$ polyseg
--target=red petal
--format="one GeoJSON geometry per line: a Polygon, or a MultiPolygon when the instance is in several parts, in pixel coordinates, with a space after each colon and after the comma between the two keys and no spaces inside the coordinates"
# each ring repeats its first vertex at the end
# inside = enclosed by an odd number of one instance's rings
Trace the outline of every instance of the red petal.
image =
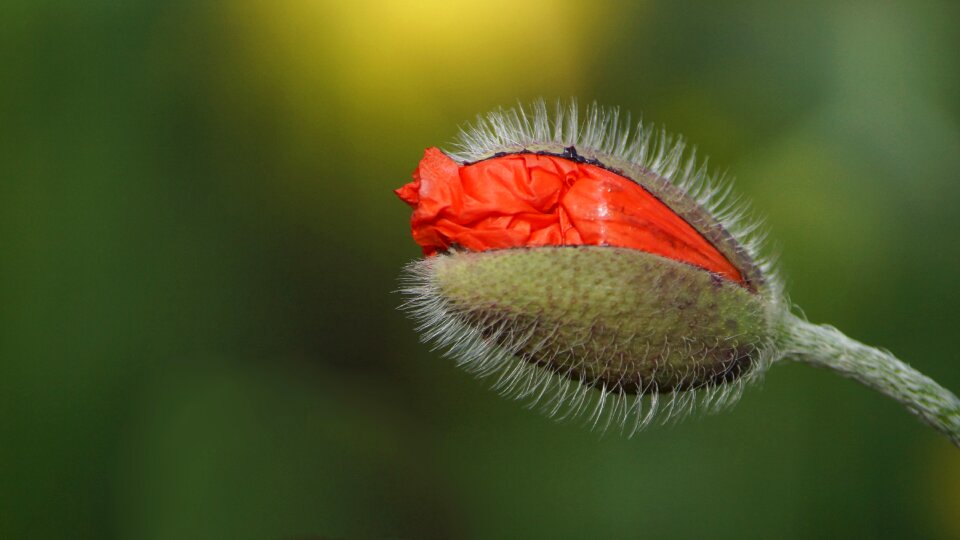
{"type": "Polygon", "coordinates": [[[489,159],[461,167],[437,148],[429,148],[414,173],[414,180],[394,192],[414,208],[411,223],[413,237],[428,256],[456,244],[472,251],[528,246],[559,245],[608,245],[637,249],[695,265],[742,283],[742,275],[713,245],[681,217],[653,195],[631,180],[600,167],[550,155],[514,154],[489,159]]]}

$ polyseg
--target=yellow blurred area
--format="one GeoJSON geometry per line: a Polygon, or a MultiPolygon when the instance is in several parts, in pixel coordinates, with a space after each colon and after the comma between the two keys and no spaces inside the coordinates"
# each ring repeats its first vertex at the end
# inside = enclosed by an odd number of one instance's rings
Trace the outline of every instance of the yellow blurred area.
{"type": "Polygon", "coordinates": [[[957,449],[939,440],[937,444],[930,444],[921,455],[921,462],[926,464],[924,479],[929,496],[926,502],[931,510],[931,515],[935,520],[937,528],[942,531],[944,538],[960,538],[960,473],[960,459],[957,455],[957,449]]]}
{"type": "Polygon", "coordinates": [[[317,96],[325,94],[355,115],[379,117],[381,121],[411,118],[411,106],[419,118],[439,114],[437,103],[448,103],[458,98],[476,102],[512,103],[516,98],[550,91],[559,96],[576,95],[583,87],[583,68],[604,54],[610,34],[604,30],[613,14],[611,2],[594,2],[587,8],[580,2],[536,0],[522,3],[505,0],[450,2],[435,0],[408,2],[365,0],[354,2],[285,2],[235,3],[232,18],[244,36],[248,51],[258,51],[261,70],[276,78],[277,85],[297,90],[295,107],[302,111],[322,111],[328,104],[317,96]]]}
{"type": "Polygon", "coordinates": [[[501,0],[459,2],[362,0],[356,2],[242,2],[225,5],[215,15],[229,45],[230,64],[216,81],[218,94],[233,94],[239,81],[245,95],[236,109],[262,111],[264,101],[271,103],[279,130],[274,135],[295,170],[303,170],[303,163],[314,163],[321,144],[336,159],[366,165],[364,181],[344,183],[322,171],[296,177],[281,176],[264,183],[265,188],[287,200],[283,205],[313,212],[308,202],[318,197],[317,185],[326,185],[352,201],[358,215],[378,212],[362,201],[379,200],[406,180],[426,146],[444,146],[456,135],[457,127],[481,112],[542,96],[551,100],[576,96],[588,100],[590,68],[602,59],[616,34],[609,31],[616,12],[614,3],[604,0],[587,6],[573,0],[516,2],[501,0]],[[388,163],[396,176],[376,170],[376,165],[388,163]]]}

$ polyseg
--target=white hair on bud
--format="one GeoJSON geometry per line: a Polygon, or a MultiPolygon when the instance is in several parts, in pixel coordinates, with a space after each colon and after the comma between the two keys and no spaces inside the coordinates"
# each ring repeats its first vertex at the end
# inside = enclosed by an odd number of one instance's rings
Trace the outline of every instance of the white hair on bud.
{"type": "MultiPolygon", "coordinates": [[[[757,295],[744,306],[759,306],[768,317],[761,328],[748,326],[742,333],[750,349],[723,373],[709,372],[709,361],[690,362],[677,383],[674,371],[665,379],[658,379],[659,362],[649,372],[621,373],[639,368],[612,364],[619,357],[602,343],[596,348],[584,347],[584,338],[562,337],[563,323],[554,322],[558,317],[511,315],[508,310],[471,309],[468,301],[459,306],[446,298],[437,281],[437,262],[447,254],[416,261],[406,267],[400,292],[407,297],[402,307],[417,321],[422,340],[432,343],[469,372],[494,380],[494,387],[507,396],[523,399],[556,419],[583,418],[591,427],[603,430],[615,424],[630,436],[657,420],[668,422],[694,411],[715,412],[738,401],[744,387],[760,378],[774,361],[786,358],[830,369],[893,398],[960,447],[960,398],[884,350],[860,344],[830,326],[816,326],[792,314],[772,258],[764,254],[761,222],[750,218],[745,202],[731,196],[731,182],[707,171],[706,162],[698,162],[694,151],[686,152],[684,141],[639,123],[635,126],[615,108],[603,108],[594,103],[581,112],[575,102],[557,104],[552,118],[541,99],[525,109],[522,105],[480,116],[475,124],[462,130],[454,150],[446,154],[463,164],[514,153],[542,153],[600,166],[636,182],[691,225],[741,272],[745,291],[757,295]],[[604,373],[620,371],[620,379],[607,379],[604,373]]],[[[659,358],[668,358],[678,345],[708,361],[711,350],[690,348],[690,327],[671,324],[672,329],[682,329],[682,339],[664,337],[659,358]]],[[[710,335],[719,343],[729,339],[736,345],[739,336],[721,330],[710,335]]],[[[631,329],[630,340],[644,340],[631,329]]]]}
{"type": "MultiPolygon", "coordinates": [[[[748,367],[731,379],[715,379],[690,371],[685,380],[698,382],[689,387],[659,388],[653,376],[633,392],[618,384],[588,379],[578,364],[561,371],[548,367],[561,353],[573,358],[576,345],[557,342],[536,322],[524,324],[507,315],[491,313],[480,318],[447,300],[437,285],[433,268],[436,256],[409,263],[404,273],[400,292],[406,297],[402,308],[415,319],[422,341],[431,343],[468,372],[493,381],[493,387],[506,396],[519,399],[557,419],[581,418],[591,427],[604,430],[615,424],[629,436],[657,421],[665,423],[685,416],[695,410],[712,414],[737,402],[745,386],[759,379],[779,354],[772,343],[757,344],[748,367]]],[[[770,305],[787,306],[773,258],[763,254],[764,230],[743,201],[732,196],[732,182],[721,175],[708,173],[706,160],[698,161],[695,149],[687,152],[685,141],[639,122],[635,125],[616,108],[604,108],[595,103],[581,110],[573,100],[566,104],[558,101],[552,116],[542,99],[531,105],[493,111],[463,129],[447,155],[463,165],[506,154],[531,152],[558,155],[602,166],[638,183],[683,218],[735,264],[757,293],[765,297],[770,305]]]]}
{"type": "Polygon", "coordinates": [[[584,424],[604,432],[615,424],[623,434],[631,436],[654,422],[669,423],[696,411],[714,413],[733,405],[742,394],[744,387],[761,378],[775,355],[772,347],[758,348],[752,366],[733,380],[719,381],[710,380],[692,388],[664,392],[653,379],[635,392],[627,392],[621,387],[590,380],[573,366],[566,371],[550,370],[539,363],[550,364],[553,357],[564,352],[563,345],[534,337],[535,323],[524,326],[508,316],[490,315],[480,321],[446,299],[435,281],[434,266],[437,256],[409,262],[401,278],[400,293],[406,298],[401,308],[415,320],[422,341],[433,345],[432,350],[440,350],[466,371],[480,378],[493,380],[493,388],[506,397],[528,401],[528,408],[537,408],[548,416],[558,420],[583,419],[584,424]],[[541,363],[530,362],[532,356],[537,356],[541,363]]]}
{"type": "Polygon", "coordinates": [[[521,104],[509,109],[500,109],[478,117],[475,123],[461,129],[458,139],[452,143],[453,150],[446,152],[451,158],[462,163],[470,163],[505,153],[532,152],[560,153],[572,147],[579,156],[621,173],[652,193],[695,228],[732,260],[749,262],[754,279],[760,278],[763,291],[772,298],[781,298],[783,289],[776,266],[776,257],[764,249],[766,233],[762,220],[753,217],[748,203],[732,194],[732,181],[723,175],[709,172],[706,159],[698,161],[695,147],[687,153],[684,139],[661,130],[658,134],[652,127],[641,122],[633,126],[629,113],[622,115],[617,107],[602,107],[594,102],[582,112],[574,99],[566,104],[558,100],[552,117],[544,100],[539,99],[526,108],[521,104]],[[666,185],[648,185],[640,179],[645,174],[651,174],[663,180],[666,185]],[[689,207],[688,201],[694,201],[697,207],[689,207]]]}

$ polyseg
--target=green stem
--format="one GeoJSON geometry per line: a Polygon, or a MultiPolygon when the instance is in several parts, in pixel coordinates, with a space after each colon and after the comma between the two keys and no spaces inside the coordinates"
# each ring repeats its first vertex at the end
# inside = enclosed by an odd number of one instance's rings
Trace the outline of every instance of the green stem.
{"type": "Polygon", "coordinates": [[[924,422],[949,438],[956,446],[960,447],[960,400],[951,392],[887,352],[858,342],[848,337],[835,328],[825,325],[815,325],[791,314],[787,319],[782,334],[782,347],[786,358],[833,370],[846,377],[851,378],[896,400],[924,422]]]}

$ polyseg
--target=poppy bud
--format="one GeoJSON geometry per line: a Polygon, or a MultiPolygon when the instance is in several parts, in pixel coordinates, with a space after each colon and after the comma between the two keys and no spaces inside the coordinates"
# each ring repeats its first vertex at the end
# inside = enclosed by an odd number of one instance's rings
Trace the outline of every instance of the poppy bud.
{"type": "Polygon", "coordinates": [[[724,204],[716,195],[723,192],[693,159],[680,169],[683,144],[663,135],[656,143],[642,124],[631,138],[613,111],[590,107],[585,125],[578,124],[575,108],[563,109],[551,121],[542,103],[537,103],[531,118],[521,109],[493,113],[463,135],[459,154],[429,148],[410,182],[396,193],[413,208],[412,233],[427,257],[409,266],[404,291],[408,296],[406,306],[420,322],[425,338],[445,348],[468,369],[483,375],[497,375],[497,386],[511,394],[541,399],[550,411],[581,412],[592,388],[598,388],[600,401],[591,408],[598,417],[608,396],[620,398],[613,406],[638,425],[654,416],[659,394],[672,393],[672,409],[683,409],[700,393],[705,401],[718,405],[738,396],[740,385],[761,375],[773,355],[772,330],[780,313],[779,290],[746,228],[713,214],[724,204]],[[653,396],[644,414],[642,397],[653,396]]]}
{"type": "Polygon", "coordinates": [[[728,190],[690,155],[682,165],[685,144],[662,133],[656,139],[642,123],[632,132],[615,111],[589,106],[584,122],[578,119],[576,106],[558,108],[552,119],[540,101],[529,114],[522,108],[494,112],[463,132],[456,152],[428,148],[410,182],[395,193],[413,208],[410,230],[426,257],[408,265],[404,278],[405,307],[418,322],[424,339],[442,347],[467,370],[496,380],[495,386],[510,396],[529,398],[551,414],[586,414],[596,425],[604,413],[636,431],[665,408],[666,418],[692,409],[696,402],[712,410],[737,400],[745,383],[758,379],[774,361],[785,356],[836,370],[894,397],[956,442],[960,441],[960,400],[887,353],[858,344],[829,327],[817,327],[791,314],[772,262],[763,257],[756,223],[745,220],[743,207],[727,201],[728,190]]]}

